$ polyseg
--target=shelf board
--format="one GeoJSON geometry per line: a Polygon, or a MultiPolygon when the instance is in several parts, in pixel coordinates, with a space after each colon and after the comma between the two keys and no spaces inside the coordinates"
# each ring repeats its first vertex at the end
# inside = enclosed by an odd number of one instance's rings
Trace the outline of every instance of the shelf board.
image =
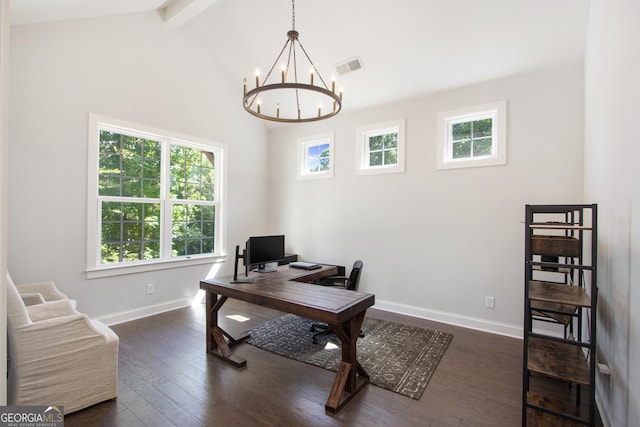
{"type": "Polygon", "coordinates": [[[589,226],[566,223],[547,223],[541,222],[543,223],[533,223],[529,224],[529,228],[536,229],[545,229],[566,230],[582,230],[587,231],[593,228],[589,226]]]}
{"type": "Polygon", "coordinates": [[[530,245],[532,254],[566,257],[580,257],[581,241],[573,236],[565,236],[551,235],[535,234],[530,236],[530,245]]]}
{"type": "MultiPolygon", "coordinates": [[[[582,286],[575,286],[563,284],[539,281],[529,281],[529,285],[528,296],[530,300],[538,301],[542,301],[550,303],[555,303],[568,306],[587,307],[591,307],[591,299],[582,286]]],[[[564,312],[566,310],[559,310],[564,312]]]]}
{"type": "Polygon", "coordinates": [[[528,337],[528,346],[527,367],[529,371],[537,373],[553,378],[584,385],[589,385],[590,379],[589,366],[582,351],[582,347],[570,344],[534,337],[528,337]]]}
{"type": "Polygon", "coordinates": [[[549,272],[553,273],[570,274],[573,270],[569,268],[560,267],[554,268],[556,267],[543,267],[539,265],[532,265],[531,268],[535,271],[549,272]]]}
{"type": "MultiPolygon", "coordinates": [[[[527,403],[548,409],[582,419],[581,415],[580,407],[575,405],[571,400],[565,401],[554,399],[531,392],[527,392],[527,403]]],[[[556,416],[539,410],[530,406],[527,410],[528,425],[551,426],[578,426],[583,424],[581,423],[573,422],[569,420],[561,418],[560,414],[556,416]]]]}
{"type": "Polygon", "coordinates": [[[577,307],[574,305],[558,304],[558,303],[535,300],[531,300],[531,304],[532,314],[536,316],[543,316],[551,319],[566,326],[570,324],[577,307]]]}

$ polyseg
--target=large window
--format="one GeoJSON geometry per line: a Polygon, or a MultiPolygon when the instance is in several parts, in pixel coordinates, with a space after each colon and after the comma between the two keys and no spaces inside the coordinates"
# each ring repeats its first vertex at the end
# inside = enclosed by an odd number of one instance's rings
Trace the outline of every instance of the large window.
{"type": "Polygon", "coordinates": [[[221,188],[223,147],[190,138],[177,137],[168,133],[93,115],[90,119],[89,165],[88,271],[155,264],[167,261],[183,261],[220,255],[223,251],[220,232],[221,188]]]}
{"type": "Polygon", "coordinates": [[[441,113],[438,116],[438,169],[445,169],[506,164],[506,100],[501,102],[441,113]]]}
{"type": "Polygon", "coordinates": [[[397,173],[404,172],[404,119],[392,122],[360,127],[357,129],[356,152],[356,173],[361,175],[366,174],[397,173]]]}

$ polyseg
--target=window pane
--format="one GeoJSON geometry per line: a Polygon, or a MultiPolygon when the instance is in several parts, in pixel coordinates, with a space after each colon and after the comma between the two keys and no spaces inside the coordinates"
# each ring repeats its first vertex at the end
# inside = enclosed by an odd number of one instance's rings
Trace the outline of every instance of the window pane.
{"type": "Polygon", "coordinates": [[[116,176],[111,176],[99,175],[99,194],[105,196],[119,196],[121,189],[121,182],[120,177],[116,176]]]}
{"type": "Polygon", "coordinates": [[[172,213],[173,223],[172,256],[180,256],[207,253],[213,253],[214,249],[213,241],[215,232],[215,206],[210,206],[187,204],[174,204],[172,213]],[[207,243],[208,239],[212,241],[207,243]]]}
{"type": "Polygon", "coordinates": [[[492,121],[491,117],[486,119],[480,120],[473,122],[473,138],[487,137],[492,135],[492,121]]]}
{"type": "Polygon", "coordinates": [[[393,133],[385,134],[383,138],[383,144],[385,149],[393,148],[397,148],[397,145],[398,133],[396,132],[393,133]]]}
{"type": "Polygon", "coordinates": [[[307,164],[307,173],[312,172],[318,172],[330,170],[330,145],[327,143],[323,144],[320,144],[308,146],[306,150],[307,156],[306,160],[307,164]]]}
{"type": "MultiPolygon", "coordinates": [[[[157,141],[144,139],[127,135],[101,130],[100,135],[99,160],[99,195],[108,196],[140,197],[145,196],[144,192],[148,189],[154,194],[159,193],[152,184],[147,187],[143,186],[141,181],[143,177],[151,181],[156,181],[159,186],[160,174],[160,157],[161,144],[157,141]]],[[[158,195],[146,195],[146,197],[158,197],[158,195]]]]}
{"type": "Polygon", "coordinates": [[[473,157],[480,156],[492,155],[492,138],[483,138],[474,140],[473,147],[473,157]]]}
{"type": "Polygon", "coordinates": [[[397,164],[397,149],[393,149],[389,150],[385,150],[384,153],[384,164],[387,165],[392,165],[397,164]]]}
{"type": "Polygon", "coordinates": [[[467,140],[468,141],[456,142],[453,143],[453,149],[452,156],[454,159],[463,158],[467,158],[471,156],[471,141],[467,140]]]}
{"type": "Polygon", "coordinates": [[[102,243],[101,249],[101,260],[102,264],[149,259],[155,259],[160,257],[159,244],[160,214],[160,204],[141,203],[103,202],[102,207],[101,239],[102,243]]]}
{"type": "Polygon", "coordinates": [[[372,166],[379,166],[383,164],[383,153],[380,151],[376,152],[374,152],[370,153],[369,158],[369,165],[372,166]]]}
{"type": "Polygon", "coordinates": [[[374,151],[381,150],[383,147],[383,136],[381,135],[375,135],[377,136],[373,136],[369,137],[369,149],[370,151],[374,151]]]}
{"type": "Polygon", "coordinates": [[[142,197],[142,190],[141,179],[130,178],[122,180],[122,187],[121,189],[122,193],[121,195],[125,197],[142,197]]]}
{"type": "Polygon", "coordinates": [[[197,149],[175,145],[172,145],[170,152],[171,164],[170,168],[171,172],[170,185],[170,197],[175,199],[194,200],[204,200],[213,201],[215,196],[213,188],[215,174],[214,167],[214,154],[197,149]]]}
{"type": "Polygon", "coordinates": [[[457,123],[452,125],[452,140],[454,141],[471,138],[471,122],[465,122],[463,123],[457,123]]]}
{"type": "Polygon", "coordinates": [[[329,157],[321,157],[319,160],[319,171],[328,171],[330,168],[330,161],[329,157]]]}

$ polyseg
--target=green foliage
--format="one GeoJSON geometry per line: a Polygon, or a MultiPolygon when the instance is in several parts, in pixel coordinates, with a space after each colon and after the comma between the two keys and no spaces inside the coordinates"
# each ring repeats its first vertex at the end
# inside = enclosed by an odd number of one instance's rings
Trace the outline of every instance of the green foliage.
{"type": "MultiPolygon", "coordinates": [[[[109,197],[155,199],[161,198],[161,186],[162,144],[157,141],[102,130],[100,134],[99,153],[99,195],[104,197],[101,206],[101,243],[103,264],[154,259],[160,258],[161,244],[161,203],[136,201],[126,202],[109,200],[109,197]]],[[[170,180],[168,192],[171,199],[190,201],[190,203],[172,204],[172,256],[179,256],[214,252],[215,238],[215,206],[196,203],[214,201],[215,175],[213,153],[177,145],[170,145],[170,180]]]]}
{"type": "Polygon", "coordinates": [[[485,156],[491,154],[493,141],[492,134],[492,118],[487,118],[481,120],[471,121],[453,124],[451,129],[452,135],[452,155],[453,159],[468,158],[485,156]]]}
{"type": "Polygon", "coordinates": [[[388,133],[379,135],[369,136],[369,166],[376,166],[393,165],[398,163],[397,156],[398,152],[397,148],[398,134],[397,132],[388,133]]]}

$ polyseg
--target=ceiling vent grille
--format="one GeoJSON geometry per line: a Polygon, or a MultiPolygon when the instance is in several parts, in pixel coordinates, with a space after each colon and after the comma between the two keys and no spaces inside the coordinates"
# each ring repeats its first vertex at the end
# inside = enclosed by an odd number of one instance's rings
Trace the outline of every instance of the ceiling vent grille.
{"type": "Polygon", "coordinates": [[[340,63],[336,65],[336,70],[339,75],[343,75],[347,73],[355,71],[363,68],[362,61],[357,57],[345,61],[340,63]]]}

